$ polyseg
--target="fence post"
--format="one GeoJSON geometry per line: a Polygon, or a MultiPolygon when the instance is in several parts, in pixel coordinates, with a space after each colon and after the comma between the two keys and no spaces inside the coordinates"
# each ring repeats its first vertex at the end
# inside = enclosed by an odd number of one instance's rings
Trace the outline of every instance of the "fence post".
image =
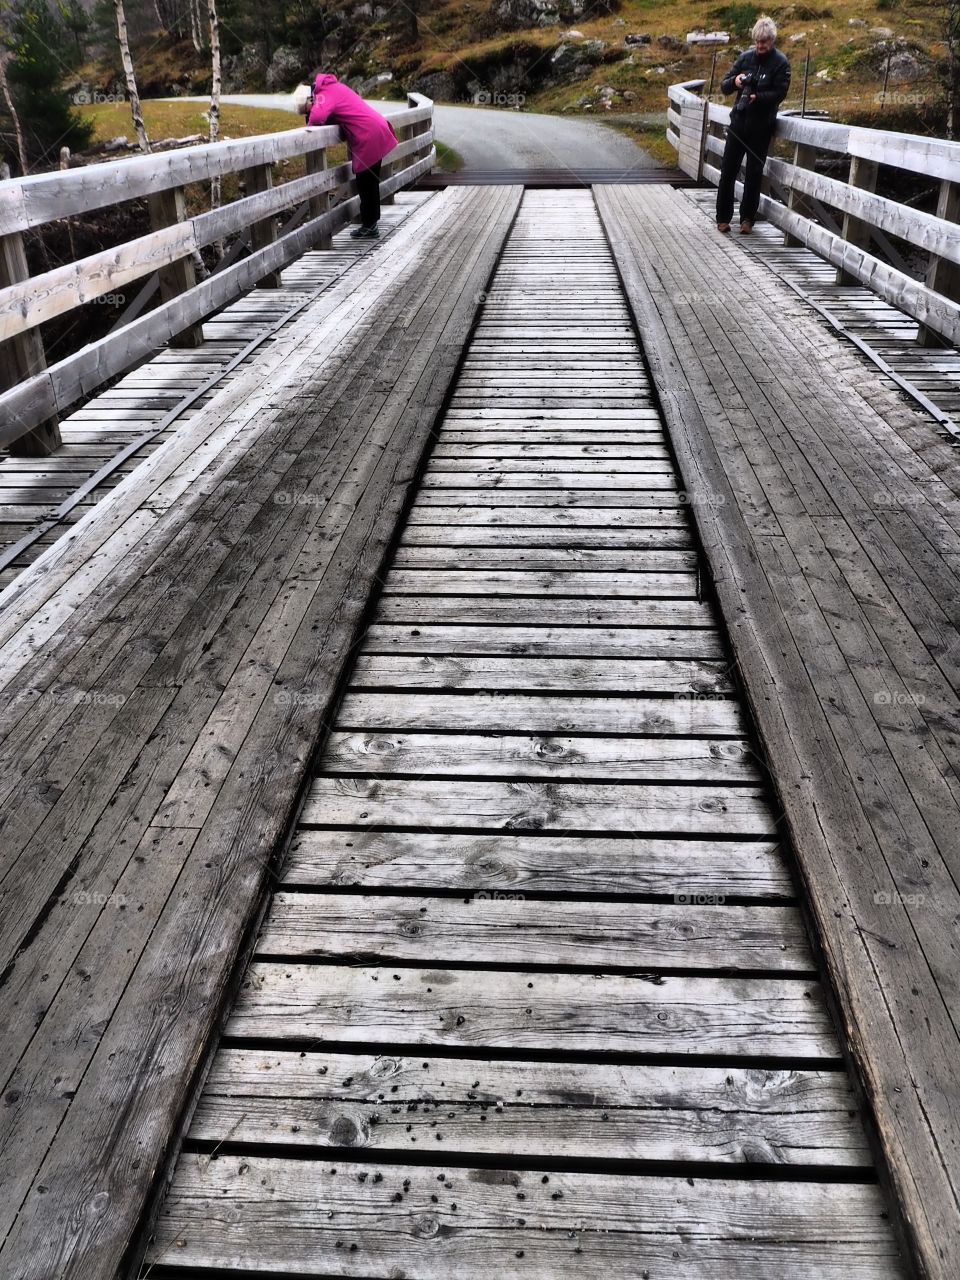
{"type": "MultiPolygon", "coordinates": [[[[848,182],[850,186],[872,192],[876,191],[878,175],[878,162],[863,159],[855,156],[851,158],[848,182]]],[[[870,224],[846,212],[843,221],[842,236],[843,240],[859,248],[868,250],[871,240],[870,224]]],[[[855,277],[846,272],[841,268],[837,268],[836,283],[842,285],[859,283],[855,277]]]]}
{"type": "MultiPolygon", "coordinates": [[[[954,301],[960,301],[960,265],[931,253],[925,280],[926,287],[954,301]]],[[[940,187],[936,217],[955,223],[960,222],[960,183],[943,178],[940,187]]],[[[921,324],[918,331],[917,342],[924,347],[939,347],[949,345],[940,335],[921,324]]]]}
{"type": "MultiPolygon", "coordinates": [[[[393,127],[398,139],[398,144],[406,141],[411,135],[411,126],[398,125],[393,127]]],[[[394,166],[393,162],[385,161],[382,167],[381,174],[381,181],[385,181],[393,175],[394,171],[394,166]]],[[[381,203],[384,205],[391,205],[395,204],[395,196],[391,193],[390,195],[382,197],[381,203]]]]}
{"type": "MultiPolygon", "coordinates": [[[[332,208],[333,192],[327,191],[309,198],[309,217],[313,219],[321,216],[332,208]]],[[[306,153],[306,171],[308,175],[323,172],[327,166],[326,157],[328,152],[324,148],[306,153]]],[[[332,236],[329,230],[322,232],[315,247],[321,250],[329,250],[332,246],[332,236]]]]}
{"type": "MultiPolygon", "coordinates": [[[[273,173],[272,164],[267,163],[245,170],[243,174],[247,195],[258,194],[273,187],[273,173]]],[[[256,252],[277,240],[277,220],[275,215],[250,225],[251,251],[256,252]]],[[[280,271],[271,271],[257,281],[256,288],[280,288],[282,284],[280,271]]]]}
{"type": "MultiPolygon", "coordinates": [[[[185,220],[186,216],[185,198],[183,188],[177,187],[153,193],[147,197],[151,226],[155,231],[185,220]]],[[[197,285],[194,261],[187,256],[157,271],[161,300],[166,303],[197,285]]],[[[179,348],[194,348],[203,344],[202,325],[193,323],[172,339],[169,345],[179,348]]]]}
{"type": "MultiPolygon", "coordinates": [[[[47,368],[40,331],[33,329],[0,343],[0,390],[8,390],[47,368]]],[[[10,453],[15,456],[36,457],[49,455],[62,443],[57,416],[52,416],[10,444],[10,453]]],[[[22,237],[18,232],[0,237],[0,288],[25,281],[30,275],[22,237]]]]}
{"type": "MultiPolygon", "coordinates": [[[[793,163],[796,167],[811,170],[815,168],[817,148],[809,144],[796,143],[794,149],[793,163]]],[[[805,217],[810,217],[810,212],[806,204],[805,196],[791,187],[788,192],[787,208],[805,217]]],[[[785,231],[783,243],[785,247],[797,247],[802,245],[802,241],[785,231]]]]}

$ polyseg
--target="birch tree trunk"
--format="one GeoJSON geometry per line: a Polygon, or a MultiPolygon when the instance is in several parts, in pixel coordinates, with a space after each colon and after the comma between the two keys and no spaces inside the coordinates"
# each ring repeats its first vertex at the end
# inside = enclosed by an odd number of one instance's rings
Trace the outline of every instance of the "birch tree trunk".
{"type": "Polygon", "coordinates": [[[11,117],[14,128],[19,161],[22,176],[28,173],[28,161],[22,129],[18,113],[10,92],[6,71],[7,64],[12,58],[12,53],[6,50],[0,50],[0,87],[7,110],[11,117]]]}
{"type": "Polygon", "coordinates": [[[151,149],[143,118],[142,110],[129,43],[123,0],[115,0],[118,40],[130,103],[133,121],[141,150],[149,153],[151,149]]]}
{"type": "MultiPolygon", "coordinates": [[[[208,0],[209,33],[211,54],[211,99],[209,113],[209,137],[211,143],[218,141],[220,129],[221,63],[218,14],[215,0],[208,0]]],[[[220,176],[215,176],[211,181],[211,208],[219,207],[221,192],[220,176]]],[[[218,245],[220,256],[222,256],[222,245],[218,245]]]]}
{"type": "Polygon", "coordinates": [[[198,0],[188,0],[191,34],[191,39],[197,53],[202,52],[202,47],[199,12],[199,4],[198,0]]]}

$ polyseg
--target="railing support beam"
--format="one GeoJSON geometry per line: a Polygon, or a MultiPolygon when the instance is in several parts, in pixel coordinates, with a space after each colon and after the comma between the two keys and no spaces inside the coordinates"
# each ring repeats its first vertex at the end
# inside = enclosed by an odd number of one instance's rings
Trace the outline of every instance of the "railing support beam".
{"type": "MultiPolygon", "coordinates": [[[[876,192],[879,167],[876,162],[853,156],[850,163],[848,185],[872,192],[876,192]]],[[[858,248],[869,251],[872,237],[870,224],[846,212],[843,219],[842,239],[858,248]]],[[[836,284],[847,285],[860,283],[856,277],[839,267],[836,274],[836,284]]]]}
{"type": "MultiPolygon", "coordinates": [[[[270,189],[273,185],[273,168],[270,163],[245,170],[243,175],[248,195],[256,194],[270,189]]],[[[255,252],[277,241],[277,220],[274,215],[251,225],[251,248],[255,252]]],[[[266,273],[257,283],[257,288],[280,288],[282,283],[280,271],[266,273]]]]}
{"type": "MultiPolygon", "coordinates": [[[[47,368],[44,349],[39,330],[31,330],[0,343],[0,390],[7,390],[47,368]]],[[[10,444],[10,453],[16,456],[33,457],[46,456],[54,452],[62,443],[58,418],[54,414],[10,444]]],[[[28,280],[30,275],[22,235],[15,233],[0,237],[0,288],[28,280]]]]}
{"type": "MultiPolygon", "coordinates": [[[[931,253],[925,280],[927,287],[955,301],[960,301],[960,265],[931,253]]],[[[960,222],[960,184],[943,178],[940,187],[936,217],[954,223],[960,222]]],[[[917,342],[922,347],[935,347],[947,345],[944,339],[934,331],[921,323],[918,333],[917,342]]]]}
{"type": "MultiPolygon", "coordinates": [[[[815,168],[817,149],[813,146],[797,142],[794,147],[793,163],[798,167],[811,170],[815,168]]],[[[805,217],[811,216],[805,197],[791,187],[788,192],[787,207],[791,210],[805,217]]],[[[783,244],[787,247],[800,247],[803,242],[790,234],[785,232],[783,244]]]]}
{"type": "MultiPolygon", "coordinates": [[[[186,207],[183,187],[175,187],[152,194],[147,198],[151,227],[155,231],[186,220],[186,207]]],[[[197,283],[194,261],[186,257],[160,269],[158,273],[161,301],[167,302],[192,289],[197,283]]],[[[201,346],[203,341],[201,324],[190,324],[169,345],[179,348],[195,348],[201,346]]]]}
{"type": "MultiPolygon", "coordinates": [[[[309,201],[309,215],[311,219],[321,216],[332,207],[333,197],[333,192],[325,192],[317,196],[311,197],[309,201]]],[[[326,148],[306,153],[306,174],[312,174],[319,173],[326,169],[326,148]]],[[[320,237],[316,247],[321,250],[329,250],[332,246],[332,235],[328,232],[324,232],[320,237]]]]}

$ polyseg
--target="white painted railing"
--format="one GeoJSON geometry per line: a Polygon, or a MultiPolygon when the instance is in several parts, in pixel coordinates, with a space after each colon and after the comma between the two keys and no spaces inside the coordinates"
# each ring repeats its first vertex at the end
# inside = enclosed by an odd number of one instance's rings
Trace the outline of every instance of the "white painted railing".
{"type": "MultiPolygon", "coordinates": [[[[58,415],[106,381],[147,358],[170,341],[193,346],[200,341],[200,323],[256,285],[279,286],[281,269],[309,249],[329,246],[330,236],[355,215],[358,205],[350,163],[327,166],[327,150],[344,140],[337,126],[323,126],[202,145],[183,150],[95,164],[79,169],[40,174],[0,183],[0,417],[0,443],[22,453],[48,453],[59,444],[58,415]],[[152,230],[144,236],[35,276],[29,274],[22,233],[36,226],[140,197],[148,199],[152,230]],[[154,273],[159,285],[160,305],[48,368],[37,326],[154,273]],[[243,175],[247,195],[192,217],[185,216],[184,186],[230,173],[243,175]],[[249,237],[249,255],[224,264],[205,279],[198,282],[194,267],[199,249],[239,233],[249,237]],[[307,176],[273,187],[273,164],[297,157],[306,158],[307,176]],[[293,216],[278,231],[278,215],[294,210],[293,216]]],[[[389,117],[401,142],[384,162],[381,196],[386,198],[430,170],[435,160],[432,101],[414,93],[407,108],[389,117]]]]}
{"type": "MultiPolygon", "coordinates": [[[[935,138],[848,126],[815,119],[779,115],[775,136],[795,144],[792,161],[769,157],[765,172],[766,193],[761,197],[760,214],[785,232],[788,243],[806,246],[837,267],[839,283],[861,283],[919,322],[921,342],[930,342],[932,334],[958,345],[960,338],[960,143],[935,138]],[[927,214],[877,192],[880,164],[940,181],[937,214],[927,214]],[[927,253],[928,265],[923,282],[903,270],[889,235],[927,253]],[[847,182],[814,171],[819,152],[851,157],[847,182]],[[884,257],[871,252],[875,241],[884,257]]],[[[678,151],[678,165],[689,174],[717,184],[724,143],[722,130],[730,121],[730,108],[701,97],[704,81],[670,85],[667,138],[678,151]]]]}

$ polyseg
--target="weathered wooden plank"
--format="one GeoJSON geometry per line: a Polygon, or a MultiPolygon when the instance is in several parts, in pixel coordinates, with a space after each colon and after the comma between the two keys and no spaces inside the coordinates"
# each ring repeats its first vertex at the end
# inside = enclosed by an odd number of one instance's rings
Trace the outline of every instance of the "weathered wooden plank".
{"type": "Polygon", "coordinates": [[[814,968],[797,909],[785,906],[672,904],[577,903],[482,896],[468,899],[375,897],[278,891],[256,943],[259,956],[383,962],[398,959],[427,965],[495,963],[520,968],[530,965],[553,967],[575,966],[609,970],[645,968],[740,971],[809,972],[814,968]]]}
{"type": "Polygon", "coordinates": [[[718,632],[708,627],[580,627],[501,625],[448,625],[430,622],[416,627],[378,622],[367,628],[361,652],[372,654],[522,654],[555,657],[575,656],[651,658],[655,657],[694,658],[720,660],[726,655],[718,632]]]}
{"type": "Polygon", "coordinates": [[[337,717],[337,727],[364,730],[395,729],[487,730],[560,733],[598,732],[607,736],[628,734],[739,737],[746,735],[746,722],[735,700],[702,696],[661,698],[576,696],[556,694],[533,695],[513,692],[493,694],[442,694],[430,699],[410,693],[351,693],[346,694],[337,717]]]}
{"type": "Polygon", "coordinates": [[[466,835],[461,833],[352,830],[315,830],[303,827],[294,838],[284,869],[284,882],[291,885],[335,885],[390,889],[412,885],[496,895],[529,892],[687,895],[691,901],[717,896],[791,897],[793,888],[779,843],[766,840],[685,840],[595,837],[589,839],[559,835],[526,836],[508,833],[466,835]]]}
{"type": "Polygon", "coordinates": [[[851,1086],[842,1072],[772,1070],[683,1066],[617,1065],[382,1056],[225,1049],[217,1055],[190,1128],[191,1140],[361,1148],[367,1151],[408,1148],[429,1143],[433,1149],[541,1158],[602,1158],[869,1167],[871,1158],[863,1130],[854,1112],[851,1086]]]}
{"type": "Polygon", "coordinates": [[[797,978],[762,978],[599,975],[453,969],[353,967],[253,962],[225,1031],[231,1038],[270,1037],[278,1041],[329,1040],[370,1045],[435,1045],[570,1052],[706,1054],[836,1060],[838,1049],[818,984],[797,978]]]}
{"type": "Polygon", "coordinates": [[[466,1280],[491,1269],[508,1278],[576,1274],[623,1280],[667,1270],[679,1280],[698,1280],[705,1275],[735,1275],[743,1280],[765,1280],[778,1275],[804,1280],[898,1280],[904,1275],[876,1187],[857,1184],[711,1181],[709,1200],[693,1179],[624,1177],[606,1174],[521,1172],[322,1162],[316,1165],[264,1157],[221,1156],[182,1164],[161,1220],[148,1260],[190,1268],[221,1258],[228,1266],[288,1273],[388,1274],[391,1268],[423,1280],[466,1280]]]}
{"type": "Polygon", "coordinates": [[[478,571],[496,571],[506,568],[517,571],[558,572],[577,570],[624,574],[645,572],[695,571],[698,560],[695,550],[669,547],[635,548],[625,551],[609,548],[546,548],[535,550],[512,547],[481,548],[474,546],[462,551],[455,548],[400,545],[394,558],[392,568],[398,570],[426,568],[448,570],[474,569],[478,571]]]}
{"type": "Polygon", "coordinates": [[[394,569],[389,577],[391,592],[418,595],[482,595],[523,596],[531,598],[560,595],[591,596],[601,599],[632,598],[699,598],[699,581],[696,572],[594,572],[577,570],[544,572],[515,570],[414,570],[394,569]]]}
{"type": "Polygon", "coordinates": [[[577,658],[520,656],[359,655],[350,682],[356,688],[426,689],[560,691],[583,694],[607,691],[621,695],[661,693],[679,695],[723,696],[734,693],[727,663],[694,659],[624,658],[577,658]]]}
{"type": "Polygon", "coordinates": [[[309,823],[364,825],[371,827],[412,826],[479,828],[497,826],[511,830],[582,831],[591,830],[629,834],[681,833],[731,835],[772,835],[775,823],[763,791],[752,787],[690,786],[675,787],[617,783],[595,784],[564,782],[498,782],[331,778],[315,778],[302,812],[302,821],[309,823]]]}
{"type": "Polygon", "coordinates": [[[757,758],[747,744],[727,740],[657,739],[516,735],[342,733],[336,730],[329,736],[320,762],[323,773],[361,773],[426,775],[455,775],[613,779],[636,781],[677,781],[760,782],[757,758]]]}
{"type": "Polygon", "coordinates": [[[596,527],[570,526],[511,525],[466,523],[460,527],[422,523],[408,525],[401,539],[400,549],[415,548],[485,547],[519,549],[537,548],[552,549],[562,548],[572,554],[586,550],[637,550],[659,548],[687,549],[692,546],[692,538],[685,521],[674,513],[663,513],[667,518],[647,526],[625,526],[606,529],[596,527]]]}

